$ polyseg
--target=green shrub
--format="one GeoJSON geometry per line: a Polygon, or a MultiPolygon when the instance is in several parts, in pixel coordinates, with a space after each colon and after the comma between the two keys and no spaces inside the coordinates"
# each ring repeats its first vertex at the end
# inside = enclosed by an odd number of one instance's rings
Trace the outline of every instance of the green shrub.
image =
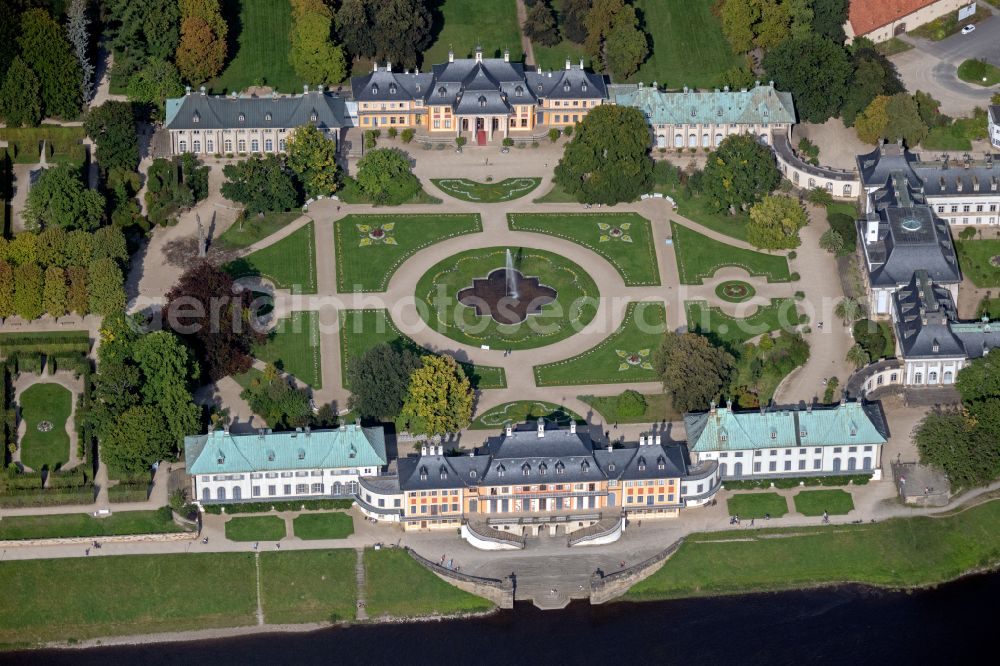
{"type": "Polygon", "coordinates": [[[405,128],[401,133],[400,138],[404,144],[409,144],[413,139],[415,135],[415,130],[412,128],[405,128]]]}
{"type": "Polygon", "coordinates": [[[387,136],[392,139],[396,138],[398,133],[397,129],[394,127],[390,127],[387,132],[387,136]]]}
{"type": "Polygon", "coordinates": [[[788,489],[800,486],[800,479],[794,478],[778,478],[773,481],[774,487],[780,489],[788,489]]]}
{"type": "Polygon", "coordinates": [[[502,146],[508,147],[512,146],[514,144],[514,140],[513,139],[509,137],[505,137],[502,142],[502,146]]]}
{"type": "Polygon", "coordinates": [[[222,505],[216,504],[205,505],[203,508],[206,513],[220,515],[224,506],[226,514],[263,513],[272,511],[325,510],[339,509],[344,510],[350,509],[353,505],[353,500],[343,499],[321,499],[317,500],[284,501],[274,502],[252,502],[222,505]]]}
{"type": "Polygon", "coordinates": [[[801,280],[801,276],[798,272],[794,272],[790,274],[790,281],[796,282],[801,280]]]}
{"type": "Polygon", "coordinates": [[[565,127],[562,131],[565,136],[568,137],[572,136],[574,130],[574,126],[570,125],[565,127]]]}
{"type": "Polygon", "coordinates": [[[645,413],[647,405],[645,398],[641,393],[633,390],[625,390],[617,397],[616,406],[618,413],[621,418],[628,418],[641,416],[645,413]]]}
{"type": "Polygon", "coordinates": [[[0,334],[0,356],[29,352],[60,356],[79,353],[86,354],[90,349],[90,340],[88,331],[65,331],[41,334],[0,334]]]}
{"type": "Polygon", "coordinates": [[[556,142],[561,135],[561,131],[557,128],[551,128],[548,133],[548,137],[551,142],[556,142]]]}
{"type": "MultiPolygon", "coordinates": [[[[113,503],[132,502],[145,502],[149,496],[149,484],[145,483],[120,483],[108,488],[108,495],[109,501],[113,503]]],[[[170,507],[167,507],[168,512],[170,507]]]]}
{"type": "Polygon", "coordinates": [[[680,170],[672,164],[664,160],[659,160],[654,163],[653,174],[654,183],[661,185],[677,185],[680,181],[680,170]]]}

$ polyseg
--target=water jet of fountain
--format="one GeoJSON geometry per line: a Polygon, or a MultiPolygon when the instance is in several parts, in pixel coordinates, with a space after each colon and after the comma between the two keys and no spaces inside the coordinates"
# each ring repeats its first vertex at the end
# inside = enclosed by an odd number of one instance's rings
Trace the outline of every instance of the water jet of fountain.
{"type": "Polygon", "coordinates": [[[506,251],[506,275],[507,296],[517,299],[518,298],[517,289],[517,282],[514,273],[513,261],[511,252],[508,248],[506,251]]]}

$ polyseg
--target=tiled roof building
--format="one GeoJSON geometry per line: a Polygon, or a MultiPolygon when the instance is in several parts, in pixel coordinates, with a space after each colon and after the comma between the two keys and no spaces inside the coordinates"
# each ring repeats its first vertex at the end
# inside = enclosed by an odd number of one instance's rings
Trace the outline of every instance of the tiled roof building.
{"type": "Polygon", "coordinates": [[[959,8],[970,4],[968,0],[850,0],[848,20],[844,27],[849,42],[858,36],[865,36],[877,43],[887,40],[896,35],[901,34],[951,12],[957,12],[959,8]]]}
{"type": "Polygon", "coordinates": [[[718,461],[722,478],[798,477],[850,473],[880,474],[880,447],[887,441],[888,429],[879,405],[875,403],[843,402],[833,407],[818,407],[801,410],[734,411],[731,407],[712,407],[709,412],[684,414],[684,419],[690,450],[700,460],[718,461]]]}

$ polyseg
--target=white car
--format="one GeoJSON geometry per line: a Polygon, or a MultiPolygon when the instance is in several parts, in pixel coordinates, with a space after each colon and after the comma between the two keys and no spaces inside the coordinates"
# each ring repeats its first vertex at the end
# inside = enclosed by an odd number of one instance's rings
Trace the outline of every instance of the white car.
{"type": "Polygon", "coordinates": [[[975,30],[976,26],[974,24],[971,24],[964,26],[961,31],[961,34],[965,35],[969,34],[975,30]]]}

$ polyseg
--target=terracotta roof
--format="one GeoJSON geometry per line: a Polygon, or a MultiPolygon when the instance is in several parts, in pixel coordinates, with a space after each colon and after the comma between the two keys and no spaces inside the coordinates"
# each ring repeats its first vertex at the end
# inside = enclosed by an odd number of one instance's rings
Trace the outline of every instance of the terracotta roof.
{"type": "Polygon", "coordinates": [[[849,11],[849,21],[855,35],[864,35],[878,28],[900,19],[924,7],[933,4],[939,0],[851,0],[849,11]]]}

